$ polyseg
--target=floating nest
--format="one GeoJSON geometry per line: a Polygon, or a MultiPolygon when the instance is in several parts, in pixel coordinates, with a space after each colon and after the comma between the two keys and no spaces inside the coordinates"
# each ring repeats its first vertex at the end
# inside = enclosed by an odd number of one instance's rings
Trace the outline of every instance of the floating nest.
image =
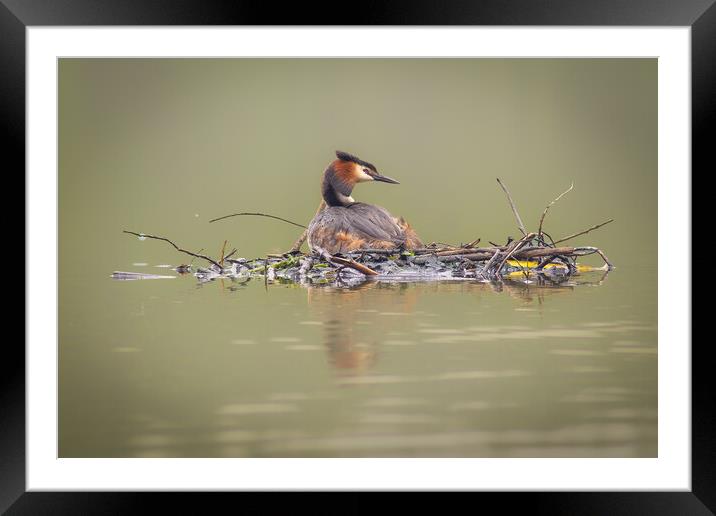
{"type": "MultiPolygon", "coordinates": [[[[530,282],[536,280],[551,284],[562,284],[573,276],[584,272],[612,270],[612,265],[601,250],[595,247],[560,247],[544,244],[535,233],[529,233],[524,237],[501,246],[479,247],[475,245],[453,246],[436,245],[416,250],[400,250],[369,249],[341,255],[329,255],[323,251],[310,254],[295,252],[253,259],[235,258],[235,252],[215,261],[206,256],[209,266],[179,265],[173,269],[181,275],[194,275],[201,283],[222,279],[228,279],[239,282],[260,279],[267,283],[298,283],[344,285],[350,286],[367,281],[411,282],[416,281],[457,280],[500,281],[505,278],[530,282]],[[600,268],[577,263],[577,258],[594,254],[601,256],[605,263],[600,268]]],[[[115,272],[111,277],[125,280],[150,278],[155,276],[137,273],[115,272]]],[[[138,238],[164,239],[139,233],[138,238]]]]}
{"type": "MultiPolygon", "coordinates": [[[[509,192],[498,178],[498,182],[506,194],[522,237],[515,240],[508,238],[504,245],[479,246],[480,238],[462,246],[434,243],[422,249],[366,249],[345,254],[332,255],[319,248],[308,255],[299,251],[305,239],[305,232],[287,253],[252,259],[236,258],[236,249],[226,254],[226,240],[219,259],[184,249],[165,237],[130,231],[123,231],[142,240],[151,239],[165,241],[178,251],[207,262],[208,266],[195,266],[191,263],[178,266],[173,270],[183,275],[193,274],[201,283],[226,278],[240,283],[259,277],[266,283],[282,282],[341,285],[353,285],[368,281],[412,282],[416,281],[463,280],[499,282],[506,278],[528,282],[536,280],[559,284],[580,273],[598,270],[609,271],[614,267],[602,250],[596,247],[567,247],[560,244],[608,224],[612,219],[555,241],[543,228],[543,223],[550,208],[567,193],[572,190],[573,185],[545,207],[539,222],[539,229],[533,233],[526,230],[509,192]],[[605,264],[601,267],[593,267],[577,263],[577,259],[592,254],[599,255],[605,264]]],[[[116,279],[141,279],[152,276],[128,272],[115,272],[111,276],[116,279]]],[[[238,215],[260,215],[284,221],[302,227],[306,227],[276,216],[258,213],[239,213],[215,219],[219,220],[238,215]]]]}

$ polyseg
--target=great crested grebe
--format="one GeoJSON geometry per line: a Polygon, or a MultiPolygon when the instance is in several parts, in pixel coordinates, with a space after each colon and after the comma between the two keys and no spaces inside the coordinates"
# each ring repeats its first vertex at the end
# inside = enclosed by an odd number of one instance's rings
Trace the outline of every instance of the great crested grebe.
{"type": "Polygon", "coordinates": [[[322,184],[322,196],[327,208],[317,213],[309,225],[307,239],[310,250],[324,250],[331,254],[342,253],[363,249],[392,249],[397,248],[412,249],[424,246],[415,232],[403,218],[397,218],[381,207],[355,201],[350,195],[356,183],[371,181],[399,184],[398,181],[380,174],[374,165],[342,151],[336,151],[337,159],[330,163],[323,175],[322,184]]]}

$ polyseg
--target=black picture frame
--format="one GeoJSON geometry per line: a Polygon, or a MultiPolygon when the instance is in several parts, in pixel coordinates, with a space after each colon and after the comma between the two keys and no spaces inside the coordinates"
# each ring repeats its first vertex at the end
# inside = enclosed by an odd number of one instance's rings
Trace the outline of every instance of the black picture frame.
{"type": "MultiPolygon", "coordinates": [[[[304,2],[278,6],[268,2],[183,0],[0,0],[0,98],[6,177],[24,177],[25,154],[25,31],[28,26],[144,25],[454,25],[687,26],[692,29],[692,171],[702,178],[714,168],[708,131],[716,119],[716,0],[553,0],[549,2],[530,0],[495,0],[448,2],[407,0],[356,4],[343,13],[335,6],[304,2]]],[[[8,514],[119,514],[141,512],[149,498],[164,504],[174,502],[185,512],[209,512],[208,506],[227,503],[226,496],[241,496],[241,511],[271,513],[272,495],[252,493],[177,495],[168,500],[168,494],[25,492],[25,350],[18,340],[6,339],[0,378],[0,512],[8,510],[8,514]]],[[[713,514],[716,509],[716,424],[716,389],[708,355],[709,340],[702,340],[692,347],[692,488],[691,492],[469,493],[470,503],[498,502],[501,511],[518,509],[547,514],[713,514]]],[[[350,493],[337,505],[329,503],[328,508],[351,512],[373,510],[377,493],[350,493]]],[[[314,513],[321,510],[313,494],[297,493],[290,496],[292,506],[297,500],[311,505],[314,513]]],[[[426,500],[422,493],[411,496],[412,502],[425,508],[426,500]]],[[[678,236],[690,246],[691,235],[678,236]]]]}

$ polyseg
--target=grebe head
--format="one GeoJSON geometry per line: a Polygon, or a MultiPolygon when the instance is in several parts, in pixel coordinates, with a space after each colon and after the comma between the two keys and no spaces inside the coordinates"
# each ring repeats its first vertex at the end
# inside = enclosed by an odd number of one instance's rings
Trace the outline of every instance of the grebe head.
{"type": "Polygon", "coordinates": [[[355,202],[351,195],[354,185],[361,182],[376,181],[394,184],[400,184],[397,180],[381,175],[373,164],[364,161],[346,152],[336,151],[337,159],[330,163],[323,176],[322,190],[323,198],[329,206],[347,206],[355,202]]]}

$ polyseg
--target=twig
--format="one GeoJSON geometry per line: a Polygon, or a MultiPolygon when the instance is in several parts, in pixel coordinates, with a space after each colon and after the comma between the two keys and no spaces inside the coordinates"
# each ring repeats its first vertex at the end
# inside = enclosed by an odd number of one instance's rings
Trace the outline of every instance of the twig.
{"type": "Polygon", "coordinates": [[[542,271],[546,265],[547,265],[553,261],[557,258],[557,255],[553,255],[555,256],[551,256],[545,257],[539,261],[538,265],[535,267],[535,271],[542,271]]]}
{"type": "Polygon", "coordinates": [[[532,240],[536,235],[535,233],[529,233],[521,239],[515,242],[515,243],[511,250],[508,251],[503,259],[497,268],[494,274],[498,275],[504,266],[508,259],[512,256],[524,245],[528,242],[532,240]]]}
{"type": "Polygon", "coordinates": [[[346,267],[352,268],[368,276],[375,276],[380,274],[370,268],[351,259],[346,259],[334,256],[332,256],[332,261],[346,267]]]}
{"type": "MultiPolygon", "coordinates": [[[[439,255],[424,255],[418,256],[411,262],[417,265],[422,265],[428,262],[431,256],[436,256],[440,262],[445,263],[459,262],[465,259],[472,261],[482,261],[487,260],[493,256],[495,252],[470,252],[461,254],[443,256],[439,255]]],[[[496,251],[499,255],[499,250],[496,251]]]]}
{"type": "Polygon", "coordinates": [[[604,222],[593,226],[583,231],[576,233],[555,241],[554,242],[555,245],[559,243],[563,242],[582,235],[599,228],[613,221],[615,219],[610,219],[604,222]]]}
{"type": "Polygon", "coordinates": [[[497,181],[503,190],[506,194],[512,210],[516,218],[518,225],[518,227],[524,236],[527,234],[525,227],[522,221],[512,198],[511,195],[506,187],[498,177],[497,181]]]}
{"type": "MultiPolygon", "coordinates": [[[[483,272],[487,272],[489,276],[490,272],[489,271],[493,264],[497,259],[500,254],[500,250],[498,250],[494,252],[494,253],[489,259],[488,261],[483,268],[483,272]]],[[[468,259],[470,259],[469,257],[468,255],[468,259]]]]}
{"type": "MultiPolygon", "coordinates": [[[[466,259],[472,261],[481,261],[490,260],[486,265],[493,265],[496,260],[504,256],[505,252],[509,253],[510,249],[500,248],[480,248],[472,250],[466,250],[462,254],[434,255],[425,255],[417,256],[412,262],[418,265],[423,264],[429,259],[429,256],[435,256],[442,262],[449,263],[466,259]]],[[[588,248],[562,247],[558,248],[548,247],[530,247],[518,249],[512,254],[511,258],[523,260],[526,259],[546,257],[567,256],[573,255],[580,256],[596,253],[596,248],[588,248]]]]}
{"type": "Polygon", "coordinates": [[[151,235],[124,230],[123,233],[131,234],[141,238],[146,238],[165,241],[174,247],[178,251],[189,255],[197,258],[201,258],[208,261],[213,264],[217,266],[220,270],[223,269],[221,265],[211,258],[207,256],[196,253],[191,252],[187,250],[181,248],[169,239],[163,237],[151,235]]]}
{"type": "Polygon", "coordinates": [[[519,267],[524,277],[525,281],[529,280],[530,274],[529,270],[524,267],[519,259],[516,259],[517,266],[519,267]]]}
{"type": "Polygon", "coordinates": [[[426,246],[426,249],[430,249],[434,251],[437,247],[449,248],[452,249],[459,248],[459,246],[454,245],[441,242],[432,242],[426,246]]]}
{"type": "Polygon", "coordinates": [[[491,269],[496,260],[502,256],[501,250],[496,250],[483,269],[489,276],[494,276],[498,275],[508,258],[514,254],[523,244],[531,240],[535,237],[535,233],[529,233],[519,240],[511,242],[504,250],[505,254],[503,259],[493,274],[491,269]]]}
{"type": "Polygon", "coordinates": [[[607,270],[612,270],[614,267],[603,252],[599,249],[595,251],[601,256],[605,263],[607,267],[607,270]]]}
{"type": "MultiPolygon", "coordinates": [[[[196,257],[193,257],[189,264],[190,267],[192,265],[195,258],[196,257]]],[[[198,252],[199,253],[201,253],[204,249],[205,248],[201,248],[198,252]]]]}
{"type": "Polygon", "coordinates": [[[484,248],[463,248],[440,251],[433,253],[437,256],[446,256],[468,254],[476,253],[481,252],[488,252],[492,253],[497,250],[498,251],[502,251],[507,249],[504,247],[488,247],[484,248]]]}
{"type": "Polygon", "coordinates": [[[538,233],[538,238],[541,239],[542,237],[542,232],[543,222],[547,213],[549,209],[565,195],[570,192],[573,188],[574,184],[572,182],[570,187],[551,202],[545,208],[540,219],[538,233]]]}
{"type": "Polygon", "coordinates": [[[300,262],[299,275],[299,276],[303,277],[309,272],[313,265],[313,260],[312,258],[307,256],[300,262]]]}
{"type": "MultiPolygon", "coordinates": [[[[551,246],[554,247],[555,247],[555,243],[553,239],[550,234],[545,231],[542,231],[541,235],[543,237],[545,236],[549,238],[551,242],[551,246]]],[[[542,239],[540,239],[543,244],[548,245],[547,242],[544,241],[544,238],[540,238],[542,239]]]]}
{"type": "Polygon", "coordinates": [[[574,254],[576,248],[572,247],[557,247],[553,248],[549,247],[532,247],[534,248],[524,249],[516,253],[516,257],[523,258],[532,258],[548,256],[563,255],[569,255],[574,254]]]}
{"type": "Polygon", "coordinates": [[[269,263],[268,256],[264,261],[264,286],[266,290],[267,292],[268,290],[268,279],[269,263]]]}
{"type": "Polygon", "coordinates": [[[375,276],[379,274],[370,268],[351,259],[347,259],[334,256],[318,246],[314,246],[314,250],[327,261],[331,263],[337,263],[337,264],[352,268],[368,276],[375,276]]]}
{"type": "Polygon", "coordinates": [[[238,216],[258,216],[270,218],[282,221],[302,228],[307,228],[304,225],[279,217],[273,215],[255,212],[244,212],[240,213],[236,213],[216,218],[209,221],[211,223],[228,218],[238,216]]]}
{"type": "Polygon", "coordinates": [[[221,257],[219,261],[223,269],[223,266],[225,258],[225,252],[227,241],[228,240],[224,240],[224,241],[221,252],[221,257]]]}

